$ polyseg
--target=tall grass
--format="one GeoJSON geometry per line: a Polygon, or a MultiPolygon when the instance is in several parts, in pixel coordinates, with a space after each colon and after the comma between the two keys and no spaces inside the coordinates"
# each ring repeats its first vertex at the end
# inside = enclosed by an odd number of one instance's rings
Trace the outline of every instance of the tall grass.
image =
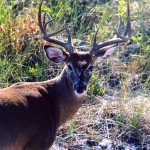
{"type": "MultiPolygon", "coordinates": [[[[144,140],[144,136],[149,136],[149,100],[143,100],[145,98],[137,99],[132,95],[142,95],[150,90],[150,46],[147,44],[150,40],[148,33],[147,35],[149,7],[148,8],[149,1],[140,1],[136,2],[130,2],[131,10],[132,36],[131,43],[136,44],[131,48],[139,49],[139,52],[135,54],[126,53],[126,46],[118,48],[114,57],[102,63],[99,63],[95,68],[94,74],[89,85],[89,99],[91,99],[90,104],[86,101],[84,105],[80,110],[76,118],[67,125],[70,145],[75,141],[70,138],[76,136],[76,139],[84,137],[85,138],[93,138],[100,141],[104,138],[108,138],[118,140],[122,140],[129,135],[136,138],[140,141],[144,140]],[[111,103],[102,99],[113,100],[111,103]],[[101,124],[101,129],[96,127],[101,124]],[[135,81],[138,74],[137,84],[135,81]],[[141,87],[136,90],[137,85],[141,87]]],[[[0,87],[6,87],[16,82],[25,81],[43,81],[54,77],[59,74],[62,68],[62,65],[57,65],[47,62],[42,49],[43,45],[45,42],[40,39],[40,32],[37,19],[39,0],[32,3],[29,1],[28,5],[18,12],[18,17],[12,9],[16,2],[7,3],[5,0],[1,0],[0,5],[0,83],[0,87]]],[[[42,10],[46,11],[48,15],[54,19],[54,23],[49,28],[50,32],[59,28],[66,23],[70,31],[73,38],[74,45],[83,47],[78,50],[84,50],[88,51],[92,42],[94,34],[99,26],[99,30],[97,40],[99,42],[105,41],[113,37],[119,23],[119,15],[122,16],[124,23],[126,22],[126,3],[124,0],[120,0],[119,3],[110,1],[108,3],[101,5],[97,4],[86,5],[76,0],[74,1],[59,0],[55,1],[48,1],[42,6],[42,10]],[[85,46],[86,43],[88,47],[85,46]]],[[[65,39],[66,33],[64,33],[54,38],[59,38],[63,36],[62,40],[65,39]]],[[[60,135],[57,141],[61,140],[65,143],[67,139],[64,142],[60,135]]]]}

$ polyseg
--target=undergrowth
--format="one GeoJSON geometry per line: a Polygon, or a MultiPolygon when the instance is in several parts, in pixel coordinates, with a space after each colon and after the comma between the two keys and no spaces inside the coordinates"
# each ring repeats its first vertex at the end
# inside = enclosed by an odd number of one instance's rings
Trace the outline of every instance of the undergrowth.
{"type": "MultiPolygon", "coordinates": [[[[131,25],[132,23],[131,42],[127,45],[131,45],[131,49],[127,49],[127,46],[120,46],[117,50],[114,57],[106,62],[99,62],[99,66],[95,66],[95,74],[93,74],[89,87],[89,97],[91,105],[90,107],[86,101],[85,103],[86,107],[83,106],[77,115],[77,118],[71,121],[69,125],[66,123],[65,133],[68,128],[69,140],[70,145],[74,142],[73,138],[88,138],[90,137],[96,140],[101,141],[103,138],[119,140],[136,139],[142,143],[144,143],[144,138],[150,136],[149,111],[149,100],[144,101],[144,97],[139,100],[133,98],[133,93],[139,93],[135,91],[140,91],[140,95],[144,93],[148,93],[150,89],[150,39],[150,33],[148,33],[148,19],[150,2],[147,0],[143,0],[139,1],[130,1],[131,11],[131,25]],[[101,102],[104,95],[108,95],[107,100],[117,99],[116,95],[122,97],[117,101],[103,105],[101,102]],[[83,133],[76,135],[75,132],[79,132],[83,130],[83,133]]],[[[16,1],[9,1],[1,0],[0,5],[0,83],[0,87],[6,87],[16,82],[23,81],[41,81],[49,79],[59,74],[62,68],[62,65],[55,65],[47,62],[42,49],[44,42],[40,38],[40,32],[37,19],[39,0],[32,3],[29,0],[27,4],[21,5],[20,10],[12,9],[17,7],[16,1]]],[[[41,8],[47,12],[54,20],[48,30],[54,30],[59,29],[62,25],[66,24],[70,31],[75,45],[79,43],[84,47],[84,43],[92,43],[93,37],[98,27],[99,29],[97,38],[99,42],[105,41],[113,37],[119,23],[119,15],[122,16],[124,23],[126,22],[126,2],[123,0],[118,1],[118,3],[114,1],[110,1],[102,5],[91,2],[92,3],[87,4],[77,0],[74,1],[59,0],[55,1],[47,2],[41,8]]],[[[60,135],[57,140],[62,140],[60,135]]],[[[67,135],[66,137],[66,142],[68,146],[67,135]]],[[[87,52],[90,48],[86,48],[87,52]]]]}

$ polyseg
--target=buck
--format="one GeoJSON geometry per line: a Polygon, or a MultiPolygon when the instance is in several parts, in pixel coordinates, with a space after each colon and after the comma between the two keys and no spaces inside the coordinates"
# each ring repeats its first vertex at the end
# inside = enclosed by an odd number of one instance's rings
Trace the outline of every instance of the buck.
{"type": "Polygon", "coordinates": [[[41,8],[42,4],[42,0],[39,7],[38,19],[39,25],[42,35],[42,39],[46,40],[52,44],[56,44],[64,48],[63,49],[55,46],[49,45],[44,45],[44,50],[48,59],[55,63],[66,63],[60,75],[53,79],[47,81],[41,82],[23,82],[14,84],[6,88],[0,89],[0,150],[48,150],[52,145],[54,141],[56,134],[58,128],[72,117],[78,110],[85,99],[87,95],[88,84],[91,77],[94,63],[98,58],[104,59],[111,55],[119,43],[125,43],[129,38],[130,23],[129,18],[129,5],[128,3],[127,23],[126,28],[123,34],[121,34],[122,26],[121,20],[117,34],[114,38],[106,42],[97,45],[96,39],[98,30],[95,34],[91,50],[88,52],[83,52],[79,51],[72,45],[70,33],[66,27],[52,33],[47,33],[47,26],[51,21],[46,21],[46,15],[42,16],[41,8]],[[50,37],[63,31],[65,29],[68,35],[68,41],[65,43],[50,37]]]}

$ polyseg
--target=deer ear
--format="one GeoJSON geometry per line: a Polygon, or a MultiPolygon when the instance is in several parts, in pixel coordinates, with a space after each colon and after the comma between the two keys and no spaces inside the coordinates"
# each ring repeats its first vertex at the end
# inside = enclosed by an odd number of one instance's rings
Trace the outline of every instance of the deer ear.
{"type": "Polygon", "coordinates": [[[106,59],[110,56],[112,55],[116,48],[116,45],[111,46],[107,47],[106,47],[96,52],[93,57],[95,57],[93,58],[99,61],[102,61],[106,59]]]}
{"type": "Polygon", "coordinates": [[[65,61],[68,55],[68,54],[64,52],[61,48],[50,46],[52,45],[45,45],[44,48],[46,55],[48,59],[55,63],[61,63],[65,61]]]}

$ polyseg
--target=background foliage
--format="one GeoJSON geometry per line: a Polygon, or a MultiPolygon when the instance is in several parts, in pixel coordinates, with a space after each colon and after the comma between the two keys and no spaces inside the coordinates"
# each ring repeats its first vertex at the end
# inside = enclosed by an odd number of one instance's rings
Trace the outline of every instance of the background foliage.
{"type": "MultiPolygon", "coordinates": [[[[143,144],[147,148],[150,143],[149,138],[150,134],[149,111],[150,107],[148,99],[145,99],[145,95],[149,98],[150,82],[150,24],[149,19],[150,13],[150,2],[147,0],[130,1],[132,30],[131,34],[132,36],[130,43],[124,46],[119,46],[113,57],[103,62],[97,64],[89,86],[89,101],[86,101],[76,117],[76,120],[72,120],[69,124],[66,124],[64,128],[60,130],[57,142],[63,146],[72,148],[72,146],[81,145],[77,143],[91,143],[88,141],[102,141],[102,139],[106,138],[120,144],[120,141],[137,141],[143,144]],[[81,135],[75,134],[83,130],[84,139],[82,142],[77,140],[78,138],[82,139],[81,135]],[[85,106],[89,108],[85,115],[84,109],[85,106]],[[65,139],[63,136],[67,133],[66,128],[69,132],[65,139]],[[100,132],[99,126],[103,131],[103,133],[100,132]],[[92,135],[88,131],[89,129],[92,133],[92,135]],[[84,130],[82,127],[84,124],[84,130]]],[[[40,32],[37,19],[39,0],[35,1],[28,0],[24,1],[2,0],[0,2],[0,87],[6,87],[14,83],[22,81],[41,81],[53,78],[59,74],[63,66],[64,65],[56,65],[46,61],[42,48],[45,42],[40,39],[40,32]]],[[[108,40],[113,37],[119,23],[119,16],[122,16],[124,23],[126,22],[126,1],[124,0],[115,1],[97,0],[90,1],[86,0],[47,0],[42,7],[42,10],[47,12],[48,17],[55,19],[49,28],[49,31],[53,31],[59,29],[65,22],[72,35],[74,45],[80,50],[89,51],[93,37],[97,28],[99,28],[97,39],[100,42],[108,40]]],[[[66,33],[62,33],[54,38],[66,39],[66,33]]]]}

